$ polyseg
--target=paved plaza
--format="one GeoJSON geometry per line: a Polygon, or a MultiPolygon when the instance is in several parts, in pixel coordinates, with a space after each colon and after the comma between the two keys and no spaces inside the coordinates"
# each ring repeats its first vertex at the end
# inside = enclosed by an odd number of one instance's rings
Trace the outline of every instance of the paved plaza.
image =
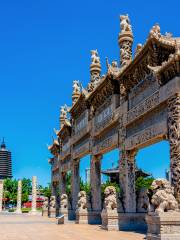
{"type": "Polygon", "coordinates": [[[71,223],[63,225],[57,225],[55,219],[51,219],[39,216],[18,215],[10,214],[0,214],[0,239],[3,240],[51,240],[49,239],[57,240],[61,239],[62,240],[90,240],[95,238],[97,240],[111,240],[109,239],[118,240],[144,240],[145,235],[137,233],[129,232],[110,232],[100,229],[100,226],[96,225],[86,225],[88,224],[83,225],[71,223]]]}

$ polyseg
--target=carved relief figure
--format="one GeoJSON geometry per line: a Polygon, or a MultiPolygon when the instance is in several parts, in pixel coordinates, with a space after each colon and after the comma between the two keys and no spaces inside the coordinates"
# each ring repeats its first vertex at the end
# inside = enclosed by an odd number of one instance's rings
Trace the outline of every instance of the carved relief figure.
{"type": "Polygon", "coordinates": [[[91,50],[91,56],[92,64],[100,64],[100,58],[99,58],[97,49],[95,50],[91,50]]]}
{"type": "Polygon", "coordinates": [[[80,191],[78,195],[78,200],[76,209],[79,211],[88,210],[90,207],[90,203],[89,198],[85,191],[80,191]]]}
{"type": "Polygon", "coordinates": [[[128,14],[126,15],[121,15],[120,18],[120,22],[121,32],[132,31],[132,26],[131,28],[130,20],[128,14]]]}
{"type": "Polygon", "coordinates": [[[168,102],[168,130],[170,147],[171,167],[171,177],[172,185],[174,186],[175,196],[179,203],[180,205],[180,143],[179,145],[180,137],[180,123],[179,125],[180,117],[180,94],[177,94],[169,99],[168,102]]]}
{"type": "Polygon", "coordinates": [[[152,211],[158,214],[172,210],[173,211],[177,211],[178,209],[178,204],[174,196],[174,189],[166,179],[157,179],[155,180],[154,180],[151,186],[152,196],[150,201],[151,205],[150,211],[152,211]]]}

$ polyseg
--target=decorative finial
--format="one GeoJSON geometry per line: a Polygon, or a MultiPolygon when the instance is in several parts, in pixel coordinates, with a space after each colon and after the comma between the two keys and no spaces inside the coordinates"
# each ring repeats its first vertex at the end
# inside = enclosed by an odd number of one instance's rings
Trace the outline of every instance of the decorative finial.
{"type": "Polygon", "coordinates": [[[80,89],[80,84],[78,80],[74,80],[73,83],[73,89],[72,98],[73,106],[75,104],[79,97],[81,93],[81,89],[80,91],[81,87],[80,89]]]}
{"type": "Polygon", "coordinates": [[[101,72],[101,68],[100,57],[99,57],[97,49],[95,50],[91,50],[91,58],[90,73],[91,77],[90,82],[88,85],[88,92],[92,92],[94,89],[98,84],[101,78],[100,76],[101,72]]]}
{"type": "Polygon", "coordinates": [[[132,50],[133,38],[132,27],[130,23],[130,20],[128,14],[124,15],[121,15],[120,18],[120,27],[121,31],[120,31],[118,40],[120,49],[120,63],[122,67],[128,64],[129,64],[132,59],[132,50]]]}
{"type": "Polygon", "coordinates": [[[65,106],[61,106],[60,113],[60,130],[62,128],[67,118],[67,105],[63,105],[65,106]]]}
{"type": "Polygon", "coordinates": [[[107,70],[108,74],[116,76],[120,73],[120,68],[118,66],[118,62],[115,60],[112,61],[112,64],[109,64],[108,57],[106,57],[106,62],[107,70]]]}
{"type": "Polygon", "coordinates": [[[150,37],[160,38],[161,37],[160,26],[157,22],[152,28],[150,31],[149,36],[150,34],[150,37]]]}
{"type": "Polygon", "coordinates": [[[137,56],[139,54],[143,47],[142,44],[138,43],[135,50],[135,56],[137,56]]]}

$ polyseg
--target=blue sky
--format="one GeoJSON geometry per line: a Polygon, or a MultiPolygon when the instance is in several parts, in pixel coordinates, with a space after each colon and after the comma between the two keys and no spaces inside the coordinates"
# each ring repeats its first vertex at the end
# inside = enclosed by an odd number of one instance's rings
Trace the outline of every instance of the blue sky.
{"type": "MultiPolygon", "coordinates": [[[[119,15],[128,13],[131,19],[134,35],[134,48],[138,42],[144,43],[153,24],[159,23],[163,32],[170,31],[176,36],[180,36],[179,27],[179,14],[180,2],[176,0],[172,2],[164,0],[138,1],[109,1],[105,0],[77,1],[54,0],[50,1],[43,0],[19,1],[7,0],[0,2],[0,79],[1,88],[0,99],[1,104],[0,111],[0,139],[4,136],[8,147],[12,151],[13,161],[13,174],[15,178],[30,177],[37,174],[40,184],[46,184],[50,179],[50,169],[48,162],[49,154],[45,145],[50,142],[54,127],[59,128],[59,108],[63,103],[71,104],[72,81],[77,78],[86,86],[89,80],[90,50],[98,48],[101,59],[103,72],[106,72],[105,61],[106,55],[111,60],[115,59],[119,60],[119,48],[117,42],[117,38],[119,30],[119,15]]],[[[163,173],[168,164],[169,159],[168,150],[168,144],[164,143],[147,149],[141,150],[137,157],[139,165],[156,174],[163,173]]],[[[119,157],[116,151],[106,156],[102,163],[108,166],[112,160],[119,157]]]]}

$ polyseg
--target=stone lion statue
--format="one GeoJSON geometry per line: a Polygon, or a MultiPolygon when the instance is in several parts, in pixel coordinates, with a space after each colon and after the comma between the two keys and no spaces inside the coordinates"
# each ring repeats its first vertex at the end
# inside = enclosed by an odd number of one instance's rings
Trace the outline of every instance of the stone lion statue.
{"type": "Polygon", "coordinates": [[[81,211],[82,210],[86,210],[90,208],[90,205],[89,198],[86,193],[85,191],[80,191],[78,195],[78,197],[77,208],[76,206],[77,210],[81,211]]]}
{"type": "Polygon", "coordinates": [[[104,192],[105,197],[104,202],[104,209],[107,210],[116,210],[117,208],[117,203],[116,190],[114,186],[110,186],[106,187],[106,188],[104,192]]]}
{"type": "Polygon", "coordinates": [[[56,207],[56,200],[55,196],[51,196],[50,199],[50,204],[49,202],[50,209],[55,209],[56,207]]]}
{"type": "Polygon", "coordinates": [[[48,197],[46,197],[44,198],[43,207],[42,205],[43,210],[48,210],[49,205],[49,201],[48,197]]]}
{"type": "Polygon", "coordinates": [[[91,50],[91,56],[92,64],[100,64],[100,58],[99,58],[97,49],[95,50],[91,50]]]}
{"type": "Polygon", "coordinates": [[[148,210],[149,204],[148,189],[144,188],[141,188],[138,195],[137,202],[137,211],[140,212],[147,212],[148,210]]]}
{"type": "Polygon", "coordinates": [[[68,198],[67,194],[62,194],[60,200],[60,208],[63,209],[67,209],[68,207],[68,198]]]}
{"type": "Polygon", "coordinates": [[[121,15],[120,18],[120,24],[121,32],[132,31],[132,27],[131,27],[129,18],[128,14],[126,15],[121,15]]]}
{"type": "Polygon", "coordinates": [[[157,179],[155,180],[154,180],[151,186],[151,190],[152,194],[151,201],[150,200],[151,206],[150,211],[153,211],[158,214],[161,213],[169,211],[177,211],[178,209],[178,204],[174,196],[174,189],[170,184],[170,182],[165,179],[157,179]]]}
{"type": "Polygon", "coordinates": [[[73,94],[80,94],[80,84],[78,80],[74,80],[73,83],[73,94]]]}

